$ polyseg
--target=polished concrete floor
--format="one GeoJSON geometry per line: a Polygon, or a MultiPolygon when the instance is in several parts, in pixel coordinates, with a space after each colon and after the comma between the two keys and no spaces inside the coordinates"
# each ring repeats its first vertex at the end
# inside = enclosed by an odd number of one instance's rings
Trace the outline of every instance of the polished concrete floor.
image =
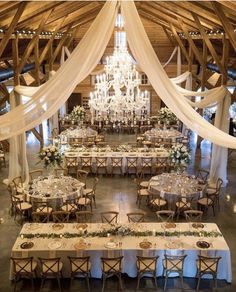
{"type": "MultiPolygon", "coordinates": [[[[231,251],[233,278],[232,284],[228,284],[224,281],[218,281],[218,290],[223,292],[236,291],[236,233],[235,229],[236,223],[236,187],[236,154],[233,154],[229,162],[228,176],[229,180],[227,187],[223,189],[221,199],[221,210],[217,213],[215,217],[210,213],[205,221],[217,223],[225,238],[229,246],[231,251]],[[230,194],[230,200],[226,199],[226,194],[230,194]]],[[[107,210],[117,210],[120,214],[120,222],[126,222],[126,213],[138,210],[136,203],[136,189],[133,176],[117,176],[112,177],[100,176],[97,192],[97,207],[94,211],[94,221],[100,221],[100,212],[107,210]]],[[[0,291],[8,292],[13,290],[13,286],[9,280],[9,260],[12,247],[21,227],[9,214],[10,199],[6,187],[1,181],[7,177],[7,169],[1,167],[0,172],[0,218],[4,218],[4,223],[0,225],[0,291]]],[[[196,166],[209,167],[210,157],[210,145],[207,141],[202,141],[201,148],[196,150],[194,136],[192,139],[192,161],[188,172],[193,173],[196,166]]],[[[39,168],[36,157],[39,150],[39,145],[30,134],[28,138],[27,149],[30,169],[39,168]]],[[[70,281],[66,278],[63,282],[64,291],[87,291],[85,282],[81,279],[77,280],[70,286],[70,281]]],[[[108,142],[117,143],[126,143],[135,141],[135,136],[123,135],[111,135],[106,138],[108,142]]],[[[136,283],[136,279],[132,279],[124,275],[123,279],[126,291],[135,291],[136,283]]],[[[167,291],[181,291],[180,282],[178,278],[169,280],[167,291]]],[[[184,278],[184,290],[189,291],[195,291],[196,283],[195,279],[184,278]]],[[[152,291],[153,288],[151,279],[143,279],[140,291],[152,291]]],[[[109,279],[105,291],[118,291],[118,284],[116,279],[109,279]]],[[[57,287],[57,283],[53,281],[47,281],[42,291],[59,291],[57,287]]],[[[29,281],[18,282],[18,291],[31,291],[31,287],[29,281]]],[[[101,280],[97,279],[91,279],[91,291],[101,291],[101,280]]],[[[153,213],[143,205],[141,208],[146,215],[147,221],[155,221],[155,217],[153,213]]],[[[202,281],[200,291],[211,291],[211,281],[202,281]]],[[[158,290],[163,290],[163,281],[160,277],[158,280],[158,290]]],[[[89,177],[88,185],[92,182],[92,177],[89,177]]],[[[40,283],[36,282],[37,290],[40,283]]]]}

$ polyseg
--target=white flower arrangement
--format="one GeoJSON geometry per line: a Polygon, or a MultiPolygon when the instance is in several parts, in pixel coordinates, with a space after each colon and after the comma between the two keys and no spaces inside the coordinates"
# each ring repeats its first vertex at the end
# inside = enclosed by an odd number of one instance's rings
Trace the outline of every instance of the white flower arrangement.
{"type": "Polygon", "coordinates": [[[159,110],[158,119],[160,122],[166,124],[164,123],[175,124],[177,122],[177,118],[174,114],[170,109],[166,107],[163,107],[159,110]]]}
{"type": "Polygon", "coordinates": [[[76,106],[75,105],[70,115],[72,119],[77,120],[77,121],[83,119],[85,115],[85,111],[84,107],[83,107],[79,105],[76,106]]]}
{"type": "Polygon", "coordinates": [[[170,151],[170,156],[171,162],[178,165],[185,166],[190,163],[191,157],[191,156],[186,146],[182,144],[175,144],[177,145],[173,145],[170,151]]]}
{"type": "Polygon", "coordinates": [[[60,166],[62,162],[62,158],[58,148],[57,147],[53,145],[48,145],[50,146],[45,147],[44,146],[39,154],[39,158],[43,161],[44,165],[45,169],[46,168],[49,166],[60,166]]]}

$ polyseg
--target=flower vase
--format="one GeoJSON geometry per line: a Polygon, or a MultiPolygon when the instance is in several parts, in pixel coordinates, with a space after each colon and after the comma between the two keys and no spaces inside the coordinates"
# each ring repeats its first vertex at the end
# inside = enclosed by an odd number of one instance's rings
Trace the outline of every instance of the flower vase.
{"type": "Polygon", "coordinates": [[[49,165],[48,168],[48,176],[54,176],[54,165],[49,165]]]}

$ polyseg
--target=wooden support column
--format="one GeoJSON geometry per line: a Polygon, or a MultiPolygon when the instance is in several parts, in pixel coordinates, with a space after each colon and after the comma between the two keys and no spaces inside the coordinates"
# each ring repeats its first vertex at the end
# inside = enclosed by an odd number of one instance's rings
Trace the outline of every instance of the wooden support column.
{"type": "Polygon", "coordinates": [[[203,42],[203,58],[202,71],[201,86],[201,90],[203,91],[205,90],[206,82],[206,77],[207,61],[207,54],[208,50],[206,45],[204,41],[203,42]]]}
{"type": "Polygon", "coordinates": [[[35,80],[36,86],[39,86],[40,84],[40,72],[39,55],[39,37],[38,35],[35,42],[34,51],[34,56],[35,68],[34,73],[35,71],[35,80]]]}
{"type": "Polygon", "coordinates": [[[12,40],[12,46],[13,60],[14,76],[14,86],[16,86],[20,84],[20,79],[19,77],[20,73],[18,69],[19,61],[19,56],[18,45],[19,39],[17,34],[15,38],[15,39],[12,40]]]}
{"type": "Polygon", "coordinates": [[[229,40],[224,36],[223,40],[222,38],[223,45],[223,49],[222,60],[221,60],[223,65],[225,68],[226,74],[222,75],[222,85],[226,85],[228,80],[227,70],[228,68],[229,51],[229,40]]]}
{"type": "Polygon", "coordinates": [[[21,16],[24,11],[25,7],[26,7],[27,3],[26,1],[20,3],[16,13],[13,18],[10,25],[7,30],[0,44],[0,57],[4,51],[11,36],[21,16]]]}

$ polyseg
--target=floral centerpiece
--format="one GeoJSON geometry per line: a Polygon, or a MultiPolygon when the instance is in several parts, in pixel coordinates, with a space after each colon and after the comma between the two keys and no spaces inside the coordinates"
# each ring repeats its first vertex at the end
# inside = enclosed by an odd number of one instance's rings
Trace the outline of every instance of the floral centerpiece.
{"type": "Polygon", "coordinates": [[[178,166],[182,167],[186,166],[190,163],[191,157],[191,156],[186,146],[182,144],[175,144],[177,145],[173,145],[170,151],[170,156],[171,162],[178,166]]]}
{"type": "Polygon", "coordinates": [[[48,145],[50,146],[45,147],[44,146],[39,154],[39,158],[43,161],[45,169],[46,168],[51,167],[60,166],[62,162],[62,157],[60,153],[58,148],[57,147],[53,145],[48,145]]]}
{"type": "Polygon", "coordinates": [[[161,123],[165,124],[169,123],[170,124],[175,124],[177,122],[177,118],[174,114],[170,109],[166,107],[162,107],[159,111],[158,119],[161,123]]]}
{"type": "Polygon", "coordinates": [[[85,115],[85,111],[84,107],[83,107],[79,105],[76,106],[75,105],[70,115],[72,120],[78,121],[83,120],[83,119],[85,115]]]}

